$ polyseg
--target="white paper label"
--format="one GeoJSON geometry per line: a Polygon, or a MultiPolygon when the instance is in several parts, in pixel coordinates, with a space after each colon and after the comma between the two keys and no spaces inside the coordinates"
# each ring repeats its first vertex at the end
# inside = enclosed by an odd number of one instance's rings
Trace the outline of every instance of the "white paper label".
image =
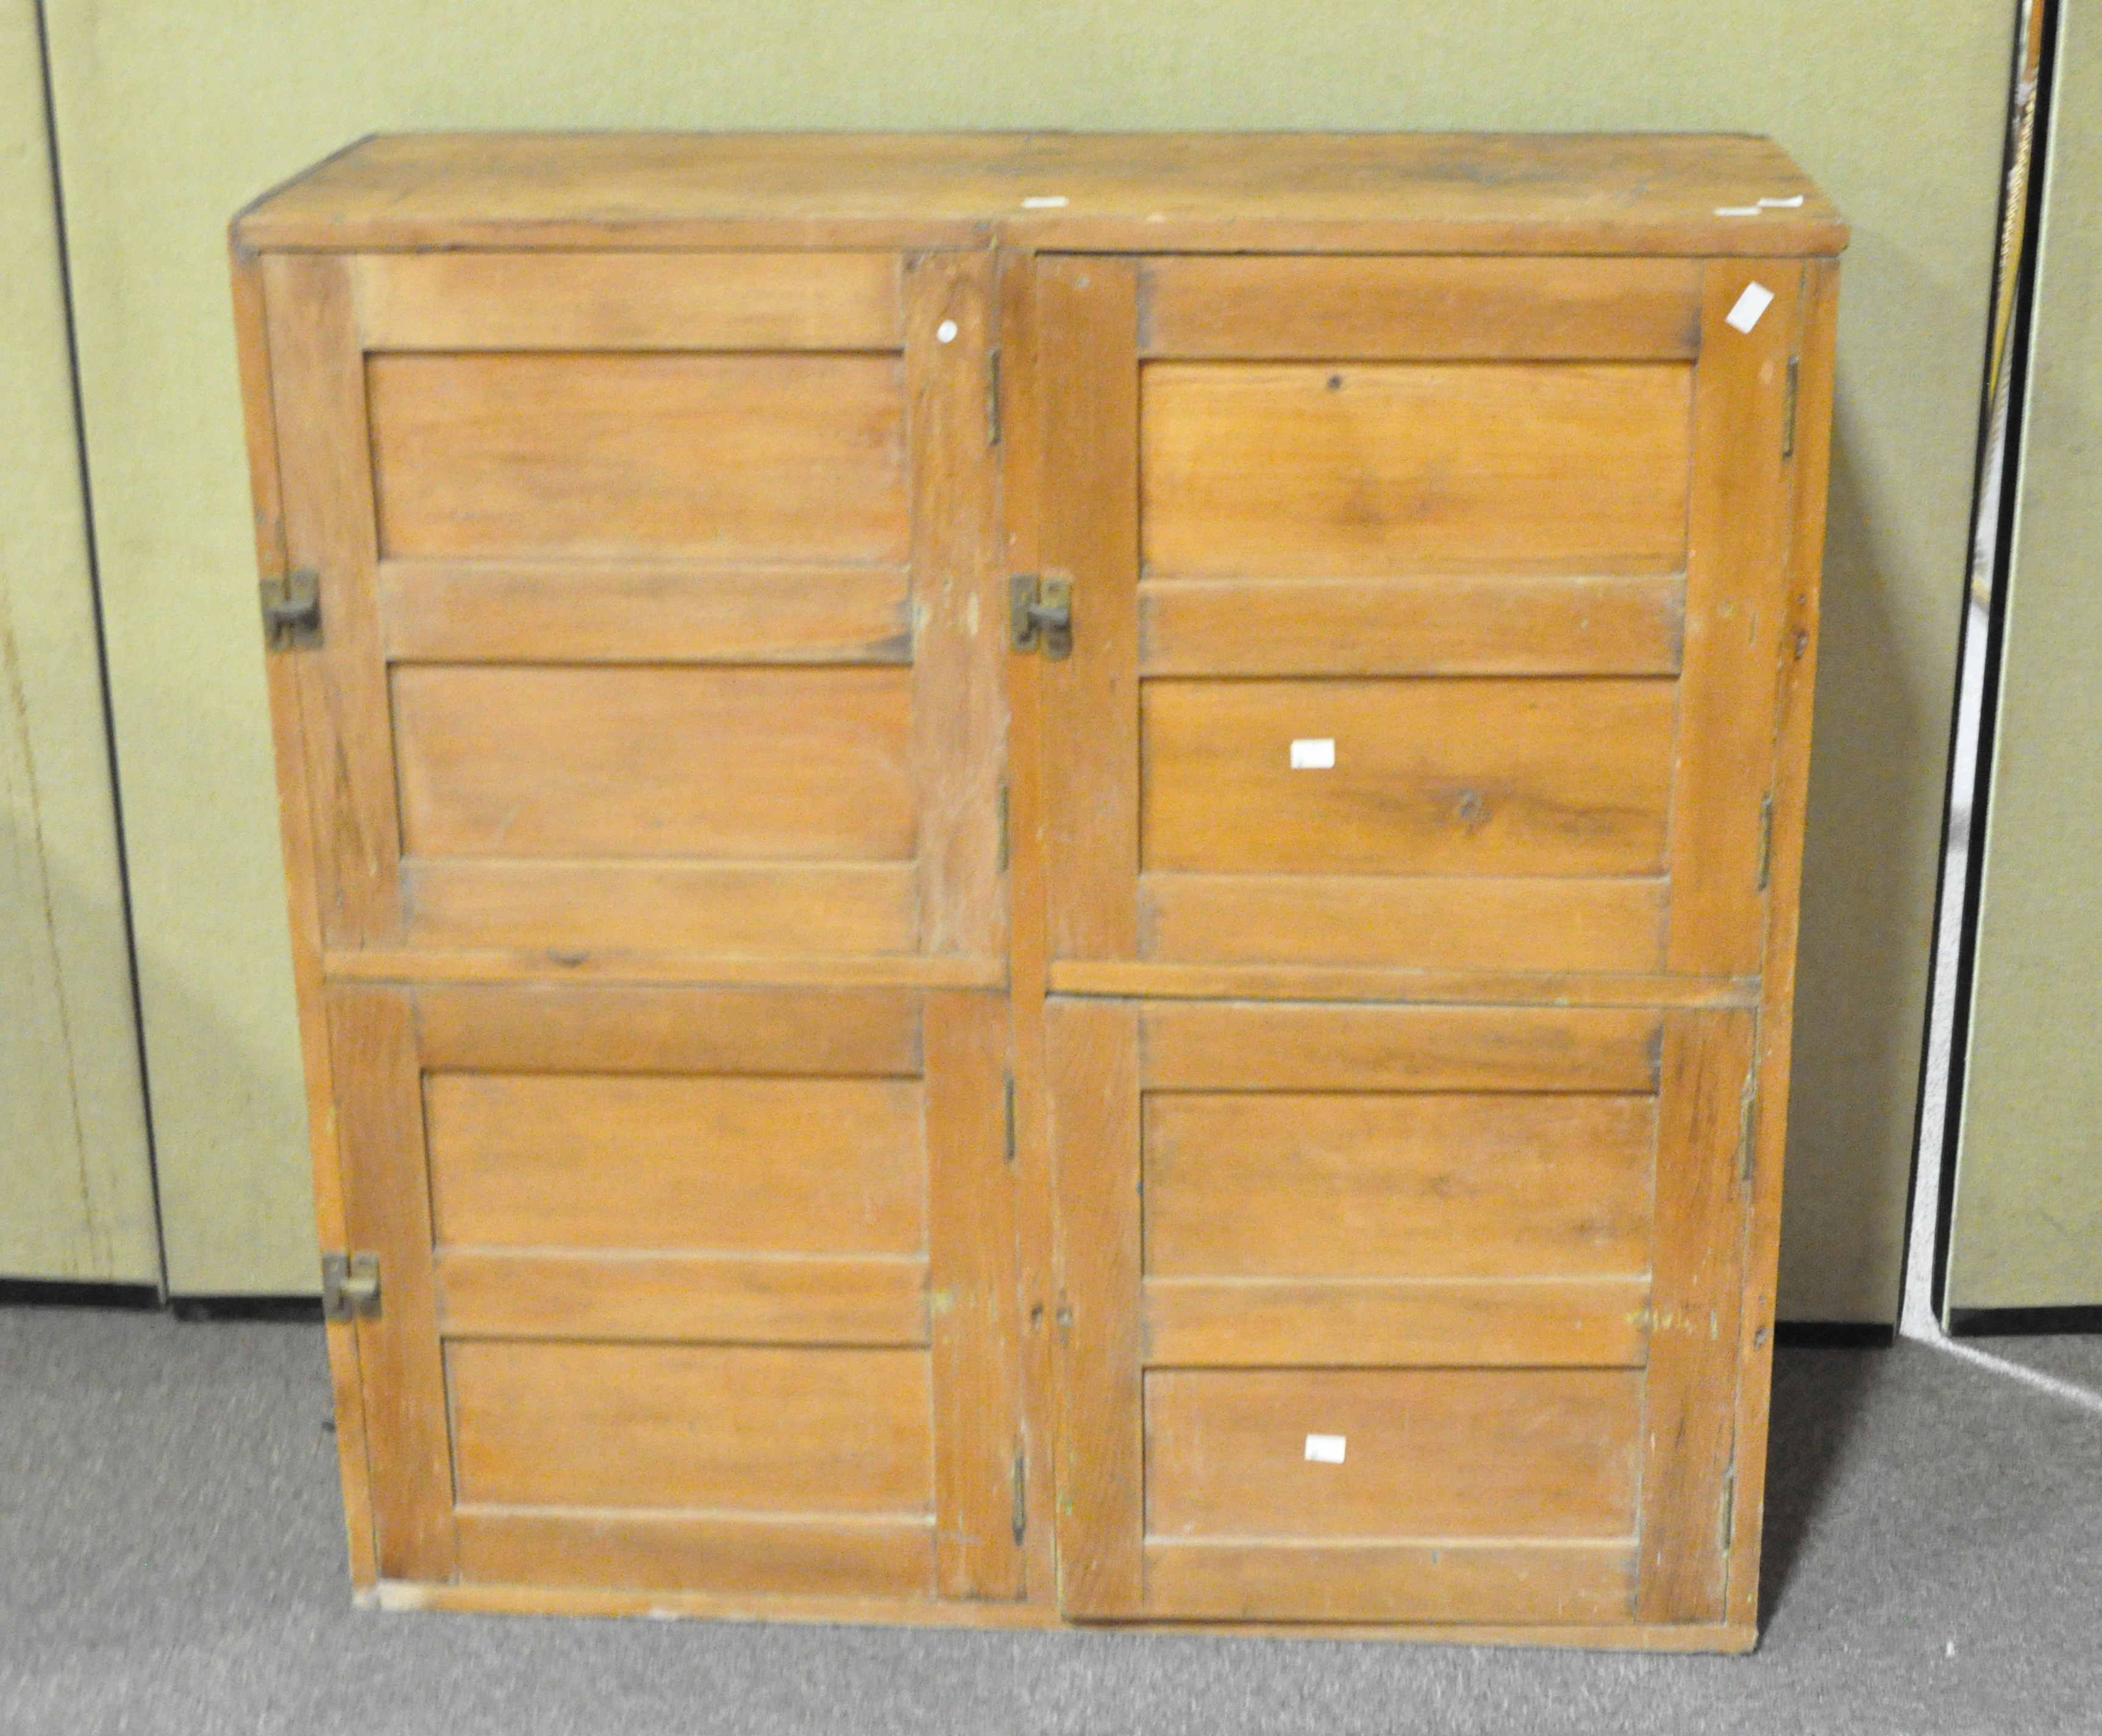
{"type": "Polygon", "coordinates": [[[1309,1433],[1306,1437],[1305,1458],[1309,1462],[1341,1464],[1346,1460],[1346,1437],[1343,1436],[1309,1433]]]}
{"type": "Polygon", "coordinates": [[[1332,769],[1336,763],[1335,741],[1332,738],[1293,739],[1289,748],[1289,765],[1292,769],[1332,769]]]}
{"type": "Polygon", "coordinates": [[[1070,202],[1066,196],[1031,196],[1024,197],[1022,202],[1023,209],[1038,210],[1065,208],[1070,202]]]}
{"type": "Polygon", "coordinates": [[[1773,293],[1754,281],[1747,286],[1726,317],[1726,323],[1742,333],[1750,334],[1775,298],[1773,293]]]}
{"type": "Polygon", "coordinates": [[[954,320],[943,320],[938,327],[936,334],[938,341],[944,344],[952,343],[958,334],[958,326],[954,320]]]}
{"type": "Polygon", "coordinates": [[[1759,207],[1767,209],[1795,209],[1802,207],[1804,203],[1804,195],[1798,194],[1787,197],[1762,197],[1757,202],[1759,207]]]}

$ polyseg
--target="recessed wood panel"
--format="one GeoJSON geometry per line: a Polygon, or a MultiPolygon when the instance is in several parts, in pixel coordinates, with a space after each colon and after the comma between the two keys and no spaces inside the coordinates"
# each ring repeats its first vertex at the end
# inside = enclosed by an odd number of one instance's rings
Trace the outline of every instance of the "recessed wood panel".
{"type": "Polygon", "coordinates": [[[467,1582],[603,1588],[728,1590],[761,1596],[915,1596],[930,1592],[934,1532],[925,1517],[779,1517],[749,1515],[573,1512],[475,1505],[457,1514],[460,1574],[467,1582]]]}
{"type": "Polygon", "coordinates": [[[1667,883],[1660,877],[1571,879],[1542,876],[1372,876],[1151,873],[1139,879],[1141,954],[1146,960],[1165,963],[1390,966],[1466,971],[1652,972],[1662,967],[1667,883]]]}
{"type": "Polygon", "coordinates": [[[907,574],[891,567],[723,567],[632,562],[614,564],[388,560],[378,569],[379,609],[386,655],[396,662],[905,663],[912,655],[907,574]]]}
{"type": "Polygon", "coordinates": [[[702,857],[906,860],[915,852],[914,808],[908,760],[910,671],[881,668],[736,669],[403,666],[392,681],[406,848],[437,855],[517,857],[702,857]]]}
{"type": "Polygon", "coordinates": [[[1330,1006],[1300,1003],[1223,1004],[1191,1000],[1145,1005],[1139,1011],[1142,1081],[1148,1091],[1576,1092],[1643,1094],[1656,1091],[1664,1025],[1661,1014],[1648,1009],[1525,1007],[1330,1006]]]}
{"type": "Polygon", "coordinates": [[[1195,1619],[1481,1623],[1625,1623],[1633,1611],[1635,1551],[1626,1543],[1474,1543],[1443,1538],[1433,1543],[1273,1543],[1228,1540],[1149,1539],[1143,1552],[1148,1605],[1157,1614],[1195,1619]]]}
{"type": "Polygon", "coordinates": [[[1641,1366],[1648,1336],[1643,1313],[1650,1288],[1647,1278],[1283,1279],[1149,1278],[1143,1285],[1144,1360],[1154,1366],[1641,1366]]]}
{"type": "Polygon", "coordinates": [[[1653,680],[1228,681],[1148,680],[1142,692],[1142,864],[1147,870],[1319,873],[1647,875],[1661,869],[1671,782],[1674,684],[1653,680]],[[1333,764],[1295,768],[1294,742],[1329,743],[1333,764]]]}
{"type": "Polygon", "coordinates": [[[1149,1535],[1266,1538],[1630,1537],[1634,1530],[1642,1376],[1627,1371],[1284,1370],[1274,1371],[1155,1371],[1146,1375],[1146,1529],[1149,1535]],[[1341,1464],[1309,1459],[1308,1437],[1341,1437],[1341,1464]]]}
{"type": "Polygon", "coordinates": [[[420,857],[402,864],[402,903],[410,942],[419,947],[530,947],[545,950],[597,948],[752,954],[911,953],[917,932],[916,877],[911,863],[543,861],[420,857]]]}
{"type": "Polygon", "coordinates": [[[390,557],[645,558],[858,560],[901,565],[907,553],[902,365],[896,356],[608,353],[374,355],[366,370],[380,552],[390,557]]]}
{"type": "Polygon", "coordinates": [[[454,1343],[446,1352],[459,1493],[462,1503],[823,1513],[924,1513],[932,1500],[929,1357],[921,1351],[476,1341],[454,1343]]]}
{"type": "Polygon", "coordinates": [[[1642,360],[1692,357],[1700,346],[1701,268],[1693,260],[1318,256],[1260,258],[1184,255],[1149,259],[1144,271],[1141,346],[1148,356],[1195,358],[1517,359],[1642,360]]]}
{"type": "Polygon", "coordinates": [[[918,1257],[705,1254],[440,1247],[436,1258],[438,1325],[446,1337],[512,1337],[845,1344],[924,1344],[928,1342],[927,1264],[918,1257]]]}
{"type": "Polygon", "coordinates": [[[435,1230],[441,1244],[794,1253],[914,1253],[925,1246],[926,1174],[920,1083],[892,1079],[685,1078],[437,1073],[425,1083],[435,1230]]]}
{"type": "Polygon", "coordinates": [[[1460,569],[1669,572],[1683,569],[1690,465],[1691,370],[1683,365],[1149,363],[1142,374],[1142,548],[1149,574],[1353,577],[1452,566],[1460,569]]]}
{"type": "Polygon", "coordinates": [[[1468,1277],[1643,1273],[1647,1268],[1655,1105],[1649,1097],[1605,1094],[1151,1093],[1144,1103],[1146,1269],[1150,1276],[1283,1277],[1468,1277]]]}
{"type": "Polygon", "coordinates": [[[1514,575],[1496,574],[1327,578],[1150,579],[1139,586],[1139,662],[1141,675],[1659,675],[1676,673],[1680,659],[1684,584],[1682,576],[1514,575]]]}

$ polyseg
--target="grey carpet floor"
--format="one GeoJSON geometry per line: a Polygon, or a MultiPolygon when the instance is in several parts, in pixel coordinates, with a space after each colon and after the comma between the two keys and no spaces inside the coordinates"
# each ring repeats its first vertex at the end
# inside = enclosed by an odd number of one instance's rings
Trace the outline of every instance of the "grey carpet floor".
{"type": "MultiPolygon", "coordinates": [[[[387,1614],[354,1611],[348,1596],[320,1332],[310,1326],[177,1324],[157,1315],[0,1309],[0,1731],[10,1735],[291,1732],[302,1736],[772,1732],[1189,1733],[1527,1732],[2007,1733],[2102,1731],[2102,1419],[1927,1349],[1782,1352],[1778,1366],[1767,1543],[1767,1636],[1750,1658],[1699,1658],[1098,1634],[1021,1634],[387,1614]]],[[[2102,1343],[2058,1340],[2047,1348],[2053,1372],[2102,1386],[2102,1343]]]]}

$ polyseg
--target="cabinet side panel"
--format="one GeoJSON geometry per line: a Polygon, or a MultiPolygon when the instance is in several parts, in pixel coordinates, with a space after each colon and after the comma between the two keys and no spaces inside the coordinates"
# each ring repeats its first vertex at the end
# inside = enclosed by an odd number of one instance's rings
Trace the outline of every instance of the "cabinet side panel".
{"type": "MultiPolygon", "coordinates": [[[[302,736],[301,653],[290,650],[266,658],[295,988],[297,998],[317,1232],[322,1247],[339,1251],[348,1247],[323,982],[309,790],[302,736]]],[[[264,281],[260,260],[236,246],[231,255],[232,292],[240,367],[259,577],[282,580],[287,567],[264,281]]],[[[362,1590],[377,1580],[362,1390],[355,1326],[339,1321],[326,1326],[340,1479],[353,1583],[362,1590]]]]}
{"type": "Polygon", "coordinates": [[[1794,1000],[1830,443],[1839,276],[1837,261],[1814,260],[1806,265],[1795,450],[1789,602],[1780,666],[1776,758],[1763,1003],[1758,1035],[1757,1115],[1736,1428],[1738,1485],[1730,1560],[1729,1619],[1747,1624],[1757,1620],[1760,1554],[1792,1047],[1794,1000]]]}

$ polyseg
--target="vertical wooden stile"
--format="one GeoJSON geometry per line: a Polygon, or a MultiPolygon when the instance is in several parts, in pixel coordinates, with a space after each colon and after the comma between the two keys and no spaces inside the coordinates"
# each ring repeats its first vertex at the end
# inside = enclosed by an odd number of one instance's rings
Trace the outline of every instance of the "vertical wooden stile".
{"type": "Polygon", "coordinates": [[[444,1372],[432,1272],[432,1237],[419,1059],[411,994],[400,988],[357,985],[335,988],[328,1004],[350,1247],[379,1258],[381,1286],[379,1313],[356,1322],[369,1435],[378,1564],[383,1579],[449,1581],[455,1571],[454,1485],[444,1372]]]}
{"type": "Polygon", "coordinates": [[[1723,1529],[1724,1490],[1732,1471],[1743,1251],[1744,1190],[1740,1177],[1740,1141],[1753,1058],[1754,1017],[1750,1013],[1674,1012],[1665,1015],[1659,1097],[1649,1357],[1642,1435],[1638,1619],[1657,1623],[1722,1620],[1728,1540],[1723,1529]]]}
{"type": "Polygon", "coordinates": [[[1040,262],[1037,272],[1041,324],[1038,363],[1044,475],[1056,480],[1043,496],[1039,551],[1044,573],[1073,581],[1073,645],[1070,658],[1047,665],[1040,679],[1047,715],[1058,718],[1058,739],[1046,744],[1047,825],[1060,855],[1061,870],[1049,888],[1049,945],[1053,958],[1131,959],[1137,955],[1138,725],[1136,623],[1139,548],[1137,266],[1125,260],[1067,256],[1040,262]]]}
{"type": "Polygon", "coordinates": [[[391,944],[401,934],[400,817],[396,799],[392,720],[375,598],[375,520],[361,351],[348,262],[324,256],[276,256],[264,262],[278,450],[287,484],[283,498],[286,565],[319,573],[322,613],[320,646],[307,654],[299,683],[306,764],[328,774],[311,786],[317,890],[325,943],[330,947],[391,944]]]}
{"type": "Polygon", "coordinates": [[[1139,1614],[1142,1607],[1143,1458],[1141,1340],[1140,1103],[1137,1008],[1124,1003],[1054,1000],[1046,1012],[1050,1084],[1055,1121],[1059,1300],[1057,1326],[1064,1402],[1058,1449],[1059,1574],[1062,1610],[1069,1616],[1091,1619],[1139,1614]]]}
{"type": "Polygon", "coordinates": [[[942,990],[925,997],[924,1030],[929,1181],[929,1237],[937,1577],[942,1596],[1010,1600],[1021,1596],[1022,1556],[1013,1528],[1013,1453],[1019,1428],[1018,1336],[1015,1319],[1015,1215],[1013,1176],[1003,1150],[1008,1025],[1000,996],[978,992],[942,990]]]}

